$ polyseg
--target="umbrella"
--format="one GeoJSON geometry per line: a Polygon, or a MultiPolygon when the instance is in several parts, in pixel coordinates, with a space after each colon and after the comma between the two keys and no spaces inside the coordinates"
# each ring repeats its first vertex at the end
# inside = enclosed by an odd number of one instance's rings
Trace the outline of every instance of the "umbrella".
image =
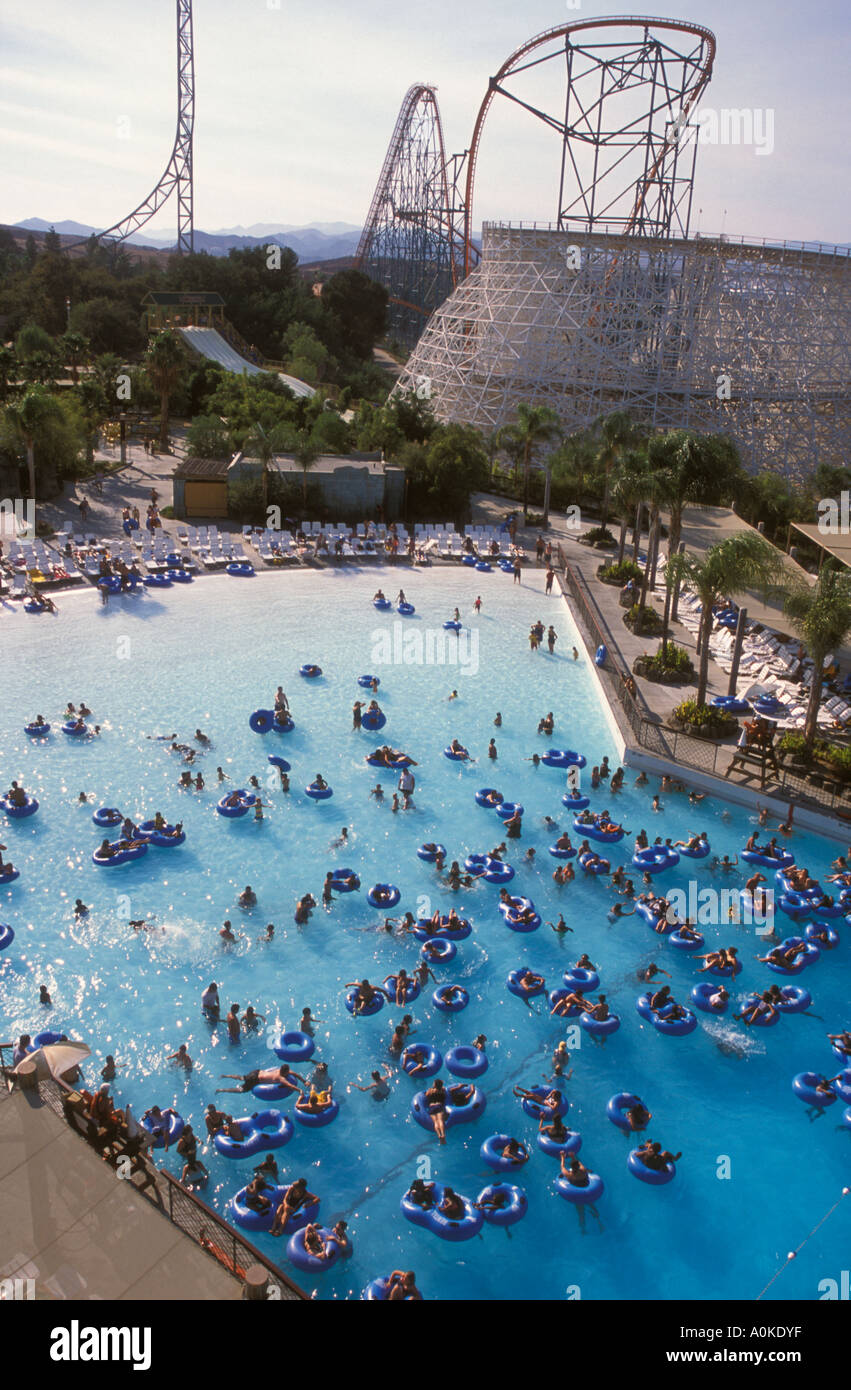
{"type": "Polygon", "coordinates": [[[80,1065],[83,1060],[90,1055],[90,1048],[83,1042],[66,1041],[62,1043],[52,1044],[41,1047],[32,1052],[14,1069],[16,1074],[23,1068],[29,1071],[29,1063],[35,1063],[38,1080],[49,1077],[60,1078],[80,1065]]]}

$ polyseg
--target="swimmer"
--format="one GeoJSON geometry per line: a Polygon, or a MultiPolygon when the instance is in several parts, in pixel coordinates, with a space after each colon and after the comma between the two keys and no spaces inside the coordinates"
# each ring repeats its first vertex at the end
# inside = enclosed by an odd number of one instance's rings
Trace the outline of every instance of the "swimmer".
{"type": "Polygon", "coordinates": [[[238,899],[238,905],[245,910],[250,910],[257,905],[257,897],[250,885],[246,885],[238,899]]]}
{"type": "Polygon", "coordinates": [[[195,740],[201,745],[205,747],[210,746],[211,742],[210,738],[199,729],[196,729],[194,736],[195,740]]]}
{"type": "Polygon", "coordinates": [[[52,1007],[52,1000],[49,992],[47,988],[43,983],[39,987],[39,1003],[47,1007],[52,1007]]]}
{"type": "Polygon", "coordinates": [[[193,1063],[191,1057],[189,1056],[186,1044],[181,1044],[176,1052],[168,1056],[166,1060],[173,1060],[188,1073],[193,1069],[193,1063]]]}
{"type": "Polygon", "coordinates": [[[495,727],[502,727],[502,716],[500,712],[497,712],[493,722],[495,727]]]}
{"type": "Polygon", "coordinates": [[[218,1022],[220,1015],[220,1001],[216,982],[212,981],[208,987],[202,992],[201,999],[202,1012],[209,1021],[218,1022]]]}
{"type": "Polygon", "coordinates": [[[457,690],[453,689],[447,698],[447,700],[452,701],[458,698],[458,694],[457,690]]]}
{"type": "Polygon", "coordinates": [[[354,1083],[354,1088],[362,1092],[370,1092],[374,1101],[385,1101],[390,1095],[389,1079],[393,1076],[392,1069],[382,1062],[382,1071],[375,1070],[370,1073],[370,1081],[366,1086],[354,1083]]]}
{"type": "Polygon", "coordinates": [[[80,898],[77,898],[75,903],[74,912],[75,918],[78,919],[88,914],[89,910],[88,906],[84,904],[80,898]]]}
{"type": "Polygon", "coordinates": [[[575,662],[579,659],[579,654],[577,649],[574,645],[572,648],[572,657],[575,662]]]}
{"type": "Polygon", "coordinates": [[[260,1028],[266,1021],[266,1016],[260,1015],[256,1012],[253,1005],[249,1004],[246,1008],[242,1021],[242,1027],[245,1034],[258,1032],[260,1028]]]}

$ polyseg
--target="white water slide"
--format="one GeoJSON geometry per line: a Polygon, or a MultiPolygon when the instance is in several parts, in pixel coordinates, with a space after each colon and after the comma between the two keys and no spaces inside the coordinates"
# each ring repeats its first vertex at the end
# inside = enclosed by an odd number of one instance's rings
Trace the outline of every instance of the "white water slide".
{"type": "MultiPolygon", "coordinates": [[[[243,358],[215,329],[197,326],[190,326],[179,329],[187,344],[201,355],[219,364],[227,371],[240,375],[244,374],[255,375],[260,374],[262,369],[243,358]]],[[[279,378],[299,397],[313,397],[314,391],[307,383],[279,371],[279,378]]]]}

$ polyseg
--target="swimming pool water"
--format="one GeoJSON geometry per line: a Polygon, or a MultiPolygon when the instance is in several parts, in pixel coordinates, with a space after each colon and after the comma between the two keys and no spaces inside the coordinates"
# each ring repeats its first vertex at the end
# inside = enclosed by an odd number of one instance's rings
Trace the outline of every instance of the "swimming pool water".
{"type": "MultiPolygon", "coordinates": [[[[15,776],[42,802],[35,818],[2,824],[2,838],[22,878],[0,891],[0,919],[14,926],[16,942],[0,956],[0,1009],[4,1038],[52,1027],[90,1042],[86,1079],[93,1086],[107,1052],[117,1057],[116,1099],[142,1110],[173,1104],[202,1137],[204,1107],[214,1097],[238,1116],[262,1107],[252,1096],[213,1097],[221,1075],[275,1063],[269,1040],[310,1005],[318,1018],[316,1060],[327,1060],[342,1112],[328,1129],[303,1129],[275,1156],[288,1180],[301,1174],[322,1197],[321,1221],[349,1220],[355,1255],[316,1279],[287,1266],[284,1240],[248,1235],[319,1298],[356,1297],[369,1280],[394,1268],[413,1268],[429,1298],[752,1298],[833,1203],[847,1180],[850,1131],[840,1131],[841,1101],[811,1126],[790,1082],[799,1070],[839,1071],[823,1034],[847,1027],[848,940],[803,974],[817,1017],[792,1016],[766,1031],[704,1016],[690,1038],[664,1038],[635,1014],[636,968],[654,958],[672,973],[674,994],[685,1003],[698,968],[635,917],[610,925],[608,884],[582,875],[561,890],[552,883],[545,813],[574,833],[561,799],[565,774],[527,761],[548,746],[578,748],[591,763],[619,758],[592,669],[561,597],[543,595],[543,572],[527,572],[522,588],[500,574],[382,569],[211,579],[102,608],[94,592],[60,597],[61,617],[3,615],[6,693],[0,724],[4,786],[15,776]],[[367,974],[374,981],[419,961],[419,943],[377,931],[384,915],[366,905],[366,889],[382,880],[403,891],[397,914],[455,907],[475,925],[452,964],[434,967],[438,980],[465,983],[473,998],[460,1015],[441,1014],[431,1004],[431,984],[412,1007],[417,1037],[445,1049],[484,1031],[488,1038],[487,1112],[473,1128],[453,1128],[444,1149],[412,1120],[409,1104],[419,1085],[398,1071],[388,1102],[346,1088],[383,1063],[397,1007],[356,1021],[345,1010],[343,984],[367,974]],[[622,1026],[602,1048],[582,1034],[568,1085],[570,1127],[582,1131],[582,1160],[605,1179],[600,1232],[590,1215],[583,1237],[575,1212],[554,1191],[557,1162],[536,1150],[535,1123],[524,1116],[510,1089],[549,1079],[551,1051],[567,1026],[506,992],[506,973],[523,963],[541,971],[552,989],[582,952],[589,952],[622,1026]],[[432,1176],[472,1198],[493,1179],[478,1155],[483,1138],[500,1130],[531,1142],[534,1154],[517,1179],[529,1195],[529,1215],[508,1234],[488,1226],[469,1244],[447,1244],[402,1218],[398,1200],[415,1175],[432,1176]],[[505,836],[497,815],[474,804],[474,792],[489,784],[526,806],[522,841],[508,841],[514,891],[532,896],[546,923],[563,910],[573,934],[512,934],[497,911],[498,888],[482,883],[453,895],[415,854],[422,841],[442,840],[453,859],[488,850],[505,836]],[[100,804],[117,805],[140,821],[158,810],[185,823],[187,843],[118,869],[95,868],[90,855],[102,837],[90,816],[100,804]],[[605,1101],[620,1090],[638,1092],[654,1114],[648,1134],[682,1156],[675,1183],[659,1190],[636,1181],[625,1168],[631,1142],[606,1120],[605,1101]],[[262,1035],[233,1047],[200,1017],[200,992],[216,978],[223,1006],[252,1003],[268,1020],[262,1035]],[[261,825],[215,814],[217,763],[239,787],[257,773],[270,806],[261,825]],[[427,629],[437,634],[457,603],[476,642],[460,647],[468,667],[412,663],[427,629]],[[366,767],[363,756],[385,741],[416,758],[416,810],[391,813],[394,776],[366,767]],[[294,900],[309,890],[318,901],[326,869],[344,864],[361,874],[362,893],[341,896],[300,931],[293,923],[294,900]],[[177,789],[182,762],[145,735],[175,732],[187,743],[198,726],[213,738],[213,748],[196,762],[208,783],[203,793],[177,789]],[[380,734],[351,731],[351,707],[364,672],[377,673],[387,726],[380,734]],[[290,697],[296,732],[260,737],[247,728],[250,711],[270,705],[279,682],[290,697]],[[58,731],[65,703],[85,699],[104,731],[100,739],[78,744],[58,731]],[[376,612],[370,600],[379,582],[392,599],[400,583],[418,611],[412,620],[376,612]],[[559,633],[556,656],[529,652],[527,629],[539,617],[559,633]],[[271,751],[293,763],[290,796],[281,794],[266,762],[271,751]],[[39,711],[54,724],[49,741],[32,743],[21,727],[39,711]],[[442,749],[455,736],[480,760],[467,768],[444,759],[442,749]],[[314,804],[302,792],[319,770],[334,789],[332,800],[314,804]],[[196,1066],[187,1080],[164,1059],[185,1041],[196,1066]],[[233,952],[223,950],[217,932],[226,916],[243,935],[233,952]],[[259,895],[256,910],[242,914],[235,898],[248,882],[259,895]],[[537,721],[551,709],[557,722],[552,740],[536,736],[537,721]],[[127,920],[146,917],[166,929],[134,934],[127,920]],[[299,679],[305,661],[323,666],[321,681],[299,679]],[[341,853],[328,847],[345,824],[351,846],[341,853]],[[79,895],[92,909],[78,924],[71,909],[79,895]],[[53,1010],[38,1007],[39,983],[51,989],[53,1010]],[[267,922],[277,925],[272,944],[257,941],[267,922]],[[495,767],[485,757],[492,734],[500,752],[495,767]],[[378,781],[386,788],[382,806],[368,796],[378,781]],[[538,851],[534,868],[520,862],[530,844],[538,851]]],[[[630,772],[623,795],[592,793],[592,810],[607,806],[629,829],[678,837],[706,827],[715,853],[736,853],[753,827],[748,812],[666,794],[658,816],[630,772]]],[[[823,1226],[768,1295],[809,1299],[848,1262],[845,1209],[823,1226]]],[[[707,944],[736,944],[746,965],[736,993],[778,980],[752,957],[765,951],[750,927],[706,927],[707,944]]],[[[211,1181],[202,1196],[221,1213],[258,1160],[229,1161],[204,1145],[211,1181]]],[[[838,846],[800,831],[791,842],[799,863],[823,877],[838,846]]],[[[706,866],[683,861],[656,886],[722,885],[706,866]]],[[[606,850],[615,865],[631,857],[630,836],[606,850]]],[[[172,1150],[164,1161],[177,1174],[182,1162],[172,1150]]]]}

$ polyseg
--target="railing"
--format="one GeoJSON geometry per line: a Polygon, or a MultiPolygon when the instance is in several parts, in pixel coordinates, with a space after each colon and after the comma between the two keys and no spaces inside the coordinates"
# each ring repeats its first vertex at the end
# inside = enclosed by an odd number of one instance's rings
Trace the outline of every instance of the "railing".
{"type": "MultiPolygon", "coordinates": [[[[557,550],[561,573],[560,582],[574,601],[591,640],[591,650],[604,644],[609,655],[605,664],[598,671],[607,690],[613,694],[629,725],[639,746],[651,753],[692,769],[715,774],[724,769],[723,764],[735,752],[730,746],[711,742],[682,732],[669,729],[652,718],[640,692],[632,694],[623,677],[628,675],[628,667],[583,575],[572,567],[565,557],[562,546],[558,543],[557,550]]],[[[831,811],[851,821],[851,788],[826,775],[820,784],[782,764],[778,773],[772,775],[767,767],[765,790],[784,800],[808,802],[819,809],[831,811]]]]}
{"type": "MultiPolygon", "coordinates": [[[[141,1186],[134,1185],[135,1191],[180,1229],[223,1268],[242,1283],[251,1265],[260,1265],[267,1274],[266,1301],[300,1301],[309,1299],[309,1295],[193,1192],[187,1189],[170,1173],[140,1156],[139,1162],[143,1164],[150,1181],[141,1186]]],[[[69,1116],[67,1102],[73,1091],[56,1078],[42,1078],[36,1083],[40,1100],[84,1138],[69,1116]]],[[[11,1063],[14,1043],[0,1043],[0,1074],[9,1088],[14,1085],[11,1063]]]]}
{"type": "MultiPolygon", "coordinates": [[[[806,242],[736,234],[693,231],[686,237],[679,236],[670,238],[676,242],[687,242],[714,243],[724,246],[736,246],[755,249],[782,250],[832,255],[846,258],[851,256],[851,245],[819,242],[806,242]]],[[[599,223],[591,230],[581,225],[567,226],[557,223],[534,220],[509,221],[491,220],[482,223],[482,232],[486,229],[559,232],[564,235],[611,236],[626,236],[640,246],[642,239],[625,233],[625,219],[612,224],[599,223]]]]}

